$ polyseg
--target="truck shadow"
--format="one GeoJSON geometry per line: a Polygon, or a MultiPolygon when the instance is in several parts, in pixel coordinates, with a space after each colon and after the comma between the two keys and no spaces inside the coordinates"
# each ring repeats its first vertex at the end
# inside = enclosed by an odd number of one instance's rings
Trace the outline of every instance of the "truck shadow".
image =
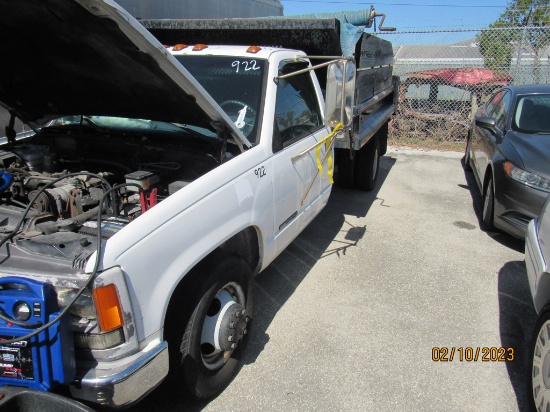
{"type": "MultiPolygon", "coordinates": [[[[346,216],[365,217],[374,202],[378,200],[378,193],[396,161],[393,157],[382,156],[380,160],[379,172],[376,186],[370,193],[333,187],[332,193],[326,206],[302,233],[261,273],[256,278],[256,289],[254,321],[249,338],[249,343],[243,359],[243,365],[252,365],[270,340],[267,330],[277,314],[318,261],[327,256],[335,254],[344,259],[347,251],[358,244],[366,232],[367,226],[357,227],[347,221],[346,216]]],[[[170,411],[200,411],[208,405],[209,401],[195,401],[187,399],[184,394],[171,392],[168,385],[162,384],[137,405],[129,409],[134,412],[155,410],[170,411]]]]}
{"type": "Polygon", "coordinates": [[[319,260],[331,255],[336,255],[341,258],[345,258],[347,251],[356,246],[360,242],[367,230],[367,226],[355,226],[346,220],[346,216],[365,217],[374,202],[378,200],[378,193],[396,160],[390,157],[381,157],[377,186],[370,192],[362,192],[334,187],[330,198],[326,206],[314,220],[272,263],[269,267],[257,276],[256,303],[253,336],[243,363],[248,364],[253,364],[269,340],[269,336],[266,331],[278,312],[284,305],[313,267],[319,260]]]}
{"type": "Polygon", "coordinates": [[[506,362],[508,375],[516,396],[519,412],[530,412],[529,399],[530,395],[529,382],[530,377],[529,370],[529,350],[532,333],[537,316],[533,305],[524,261],[513,261],[505,264],[500,270],[498,276],[499,316],[499,324],[501,343],[502,348],[514,348],[514,360],[506,362]]]}

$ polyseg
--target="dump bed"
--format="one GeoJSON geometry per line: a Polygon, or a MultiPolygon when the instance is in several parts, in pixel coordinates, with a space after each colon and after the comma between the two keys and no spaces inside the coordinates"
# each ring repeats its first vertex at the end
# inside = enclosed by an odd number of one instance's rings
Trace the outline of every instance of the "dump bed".
{"type": "MultiPolygon", "coordinates": [[[[208,44],[251,45],[270,46],[301,50],[312,56],[338,56],[355,57],[357,68],[356,95],[356,106],[360,107],[376,95],[392,88],[393,53],[391,43],[376,36],[363,32],[361,28],[351,31],[345,30],[341,21],[335,18],[245,18],[237,19],[142,20],[141,23],[163,44],[172,45],[180,43],[191,44],[203,43],[208,44]]],[[[326,76],[320,74],[318,77],[323,89],[326,76]]]]}

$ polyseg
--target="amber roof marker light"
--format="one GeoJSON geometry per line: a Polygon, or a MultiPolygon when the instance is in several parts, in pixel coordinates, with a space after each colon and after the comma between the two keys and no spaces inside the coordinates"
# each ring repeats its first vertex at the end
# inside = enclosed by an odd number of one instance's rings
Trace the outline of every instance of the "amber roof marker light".
{"type": "Polygon", "coordinates": [[[258,53],[261,49],[261,47],[257,46],[251,46],[245,51],[248,53],[258,53]]]}
{"type": "Polygon", "coordinates": [[[196,44],[193,48],[192,50],[195,51],[201,51],[207,48],[208,48],[208,46],[204,44],[196,44]]]}
{"type": "Polygon", "coordinates": [[[188,45],[184,44],[177,44],[173,46],[172,51],[180,51],[188,47],[188,45]]]}

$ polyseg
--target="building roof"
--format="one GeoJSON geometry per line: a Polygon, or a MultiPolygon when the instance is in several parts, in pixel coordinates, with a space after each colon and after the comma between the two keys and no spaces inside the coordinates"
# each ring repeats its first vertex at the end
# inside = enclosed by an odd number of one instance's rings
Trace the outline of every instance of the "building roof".
{"type": "Polygon", "coordinates": [[[424,60],[429,59],[433,60],[446,59],[483,59],[478,46],[474,39],[469,39],[457,43],[441,45],[401,45],[393,47],[394,55],[394,59],[405,60],[424,60]]]}

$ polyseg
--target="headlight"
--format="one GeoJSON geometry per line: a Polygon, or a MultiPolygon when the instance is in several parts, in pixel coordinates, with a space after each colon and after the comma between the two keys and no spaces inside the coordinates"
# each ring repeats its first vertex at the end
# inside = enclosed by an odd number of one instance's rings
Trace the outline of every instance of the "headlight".
{"type": "Polygon", "coordinates": [[[504,162],[504,168],[507,175],[514,180],[529,186],[546,192],[550,192],[550,180],[527,171],[515,166],[510,162],[504,162]]]}
{"type": "MultiPolygon", "coordinates": [[[[97,316],[92,296],[89,290],[84,290],[69,311],[73,314],[79,317],[89,319],[96,319],[97,316]]],[[[59,287],[55,287],[57,294],[58,303],[61,309],[67,306],[74,297],[78,291],[78,289],[59,287]]]]}

